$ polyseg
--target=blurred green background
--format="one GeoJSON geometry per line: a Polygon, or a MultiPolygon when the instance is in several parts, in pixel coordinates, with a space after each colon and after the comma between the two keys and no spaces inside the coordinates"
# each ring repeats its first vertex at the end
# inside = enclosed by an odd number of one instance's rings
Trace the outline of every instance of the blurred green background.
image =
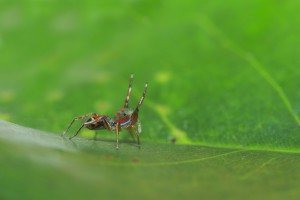
{"type": "MultiPolygon", "coordinates": [[[[216,150],[203,150],[191,145],[201,145],[217,147],[295,152],[288,156],[267,153],[239,155],[227,160],[218,159],[213,163],[203,163],[199,166],[177,167],[165,171],[173,177],[151,168],[146,171],[151,184],[162,183],[155,187],[160,191],[169,184],[174,186],[182,179],[188,183],[188,187],[182,183],[178,187],[181,193],[202,194],[197,188],[200,184],[206,193],[205,197],[222,197],[233,188],[239,200],[243,194],[242,189],[251,188],[258,194],[271,193],[276,189],[278,193],[268,196],[282,199],[287,192],[290,198],[298,196],[295,186],[300,186],[294,182],[299,175],[296,170],[299,165],[300,137],[300,70],[299,66],[300,22],[299,17],[300,1],[296,0],[229,0],[225,1],[193,0],[188,1],[172,0],[118,0],[56,1],[30,0],[24,1],[0,0],[0,119],[60,135],[73,117],[92,112],[113,115],[123,104],[130,74],[134,73],[135,77],[131,107],[135,106],[143,90],[144,83],[149,81],[149,90],[140,115],[143,127],[141,139],[145,144],[145,151],[137,155],[139,159],[151,162],[158,160],[177,161],[172,152],[182,153],[182,159],[191,159],[198,155],[214,154],[216,150]],[[256,166],[260,170],[276,156],[277,163],[258,180],[247,177],[245,182],[241,175],[248,170],[248,166],[256,166]],[[267,179],[270,187],[265,190],[259,189],[266,184],[267,179]],[[188,179],[192,172],[198,179],[188,179]],[[171,146],[173,140],[182,145],[171,146]],[[222,188],[217,194],[213,188],[222,188]],[[207,174],[201,171],[212,168],[207,174]],[[157,158],[159,148],[163,153],[157,158]],[[228,181],[231,188],[224,188],[228,181]],[[166,146],[151,146],[153,144],[166,146]]],[[[62,159],[68,158],[81,164],[110,184],[102,191],[112,194],[116,174],[105,167],[99,167],[99,160],[92,157],[89,167],[82,158],[89,155],[65,156],[63,152],[62,159]],[[100,169],[110,174],[103,178],[100,169]],[[92,169],[90,165],[97,165],[99,170],[92,169]]],[[[42,177],[51,177],[63,185],[76,183],[75,188],[79,188],[80,183],[67,178],[58,178],[66,171],[52,172],[42,167],[36,166],[22,158],[19,162],[24,164],[30,172],[35,173],[42,177]],[[54,174],[59,174],[56,180],[54,174]]],[[[104,142],[99,145],[100,158],[106,159],[105,154],[111,156],[119,161],[130,160],[136,155],[136,149],[126,147],[120,155],[104,142]]],[[[129,177],[128,189],[145,176],[142,170],[135,168],[133,179],[129,177]]],[[[33,152],[25,148],[14,154],[3,143],[1,151],[7,151],[6,157],[19,159],[19,153],[33,152]]],[[[149,182],[142,180],[139,187],[141,195],[148,192],[148,197],[158,197],[146,189],[149,182]]],[[[14,180],[21,186],[28,177],[24,179],[7,177],[6,181],[14,180]]],[[[115,138],[111,133],[101,132],[98,138],[115,138]]],[[[93,131],[83,131],[81,137],[93,137],[93,131]]],[[[87,184],[86,189],[92,194],[99,189],[87,184]]],[[[183,197],[167,189],[168,197],[183,197]]],[[[83,168],[72,168],[74,174],[87,175],[81,173],[83,168]]],[[[117,173],[125,183],[128,179],[121,171],[117,173]]],[[[9,170],[16,162],[12,159],[12,163],[3,169],[9,170]]],[[[42,156],[58,156],[56,151],[42,156]]],[[[122,137],[126,138],[129,134],[123,133],[122,137]]],[[[131,169],[125,167],[128,174],[131,169]]],[[[30,196],[36,194],[24,192],[30,196]]]]}
{"type": "Polygon", "coordinates": [[[130,73],[134,73],[135,77],[132,106],[136,103],[142,91],[144,82],[149,81],[149,91],[145,105],[140,113],[143,124],[143,140],[166,142],[173,137],[184,143],[239,146],[256,146],[264,148],[299,149],[300,141],[299,127],[300,99],[300,74],[297,45],[300,41],[299,35],[300,29],[298,17],[299,1],[294,0],[284,1],[269,0],[245,1],[230,0],[225,2],[221,1],[197,1],[121,0],[113,1],[0,1],[0,118],[20,124],[57,133],[62,132],[73,117],[92,112],[113,115],[123,105],[130,73]],[[285,96],[290,108],[286,104],[276,86],[285,96]],[[273,79],[273,86],[267,78],[273,79]]]}

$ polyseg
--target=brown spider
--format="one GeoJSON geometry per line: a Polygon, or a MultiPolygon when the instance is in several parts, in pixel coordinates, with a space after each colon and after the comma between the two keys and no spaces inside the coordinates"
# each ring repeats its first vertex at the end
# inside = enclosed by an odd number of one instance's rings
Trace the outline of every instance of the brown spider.
{"type": "Polygon", "coordinates": [[[127,129],[134,139],[137,139],[138,146],[140,147],[140,141],[139,137],[141,132],[141,124],[138,118],[139,110],[145,98],[147,90],[148,85],[146,82],[143,94],[138,104],[135,109],[129,109],[129,103],[132,87],[133,75],[131,75],[129,82],[128,92],[127,93],[124,106],[117,112],[114,118],[110,118],[109,116],[105,115],[101,115],[94,113],[81,116],[74,118],[71,122],[67,129],[63,134],[63,137],[67,133],[75,121],[80,120],[84,121],[81,126],[74,135],[68,139],[71,139],[78,135],[82,128],[86,128],[90,130],[101,130],[105,129],[109,131],[114,131],[116,134],[116,148],[119,149],[119,132],[123,129],[127,129]]]}

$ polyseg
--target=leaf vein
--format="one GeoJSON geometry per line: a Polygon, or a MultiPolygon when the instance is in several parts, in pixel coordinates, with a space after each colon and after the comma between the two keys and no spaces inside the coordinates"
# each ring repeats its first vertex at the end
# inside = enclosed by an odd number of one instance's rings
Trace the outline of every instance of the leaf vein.
{"type": "Polygon", "coordinates": [[[275,80],[271,75],[265,68],[261,62],[251,53],[244,50],[226,36],[222,32],[208,17],[201,15],[199,19],[200,25],[205,31],[213,37],[217,39],[224,48],[231,51],[249,63],[258,73],[272,88],[277,94],[278,95],[288,111],[293,118],[297,124],[299,127],[300,125],[300,119],[297,114],[294,110],[291,103],[283,89],[275,80]]]}

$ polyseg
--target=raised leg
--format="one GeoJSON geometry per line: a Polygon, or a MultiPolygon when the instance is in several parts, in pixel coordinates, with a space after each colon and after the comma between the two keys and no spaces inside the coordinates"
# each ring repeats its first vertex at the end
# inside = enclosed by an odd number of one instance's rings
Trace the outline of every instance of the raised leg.
{"type": "Polygon", "coordinates": [[[124,108],[128,108],[129,106],[129,102],[132,89],[133,75],[132,73],[131,76],[132,77],[130,77],[128,89],[125,101],[124,108]]]}
{"type": "Polygon", "coordinates": [[[142,96],[135,110],[136,111],[138,112],[139,109],[143,103],[144,100],[146,96],[148,85],[148,83],[146,83],[144,89],[142,96]]]}
{"type": "Polygon", "coordinates": [[[70,139],[72,139],[78,135],[81,130],[84,126],[84,124],[83,124],[74,135],[69,138],[70,139]]]}
{"type": "Polygon", "coordinates": [[[63,132],[62,136],[64,136],[69,130],[74,123],[75,121],[83,119],[87,117],[89,117],[93,114],[87,114],[85,115],[79,116],[73,119],[66,130],[66,131],[63,132]]]}

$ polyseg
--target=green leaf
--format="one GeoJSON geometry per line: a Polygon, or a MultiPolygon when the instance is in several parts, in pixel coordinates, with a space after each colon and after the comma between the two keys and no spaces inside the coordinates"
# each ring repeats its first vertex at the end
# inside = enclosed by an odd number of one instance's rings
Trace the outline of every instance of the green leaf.
{"type": "Polygon", "coordinates": [[[0,148],[1,152],[0,161],[0,198],[5,199],[65,199],[125,199],[142,198],[151,199],[155,198],[174,199],[190,198],[221,199],[281,199],[285,198],[292,199],[299,197],[300,159],[299,153],[263,151],[240,149],[232,149],[205,147],[190,145],[172,145],[149,143],[143,143],[141,150],[129,142],[122,142],[119,150],[115,150],[115,141],[97,141],[78,138],[72,141],[48,133],[26,128],[0,120],[0,148]]]}
{"type": "MultiPolygon", "coordinates": [[[[113,197],[147,197],[152,199],[163,194],[170,198],[182,198],[190,195],[206,198],[249,198],[296,199],[299,175],[300,131],[300,65],[299,61],[300,25],[299,17],[300,0],[277,1],[245,0],[210,1],[200,0],[181,1],[177,0],[90,1],[24,1],[2,0],[0,4],[0,119],[36,129],[32,130],[1,122],[0,157],[0,197],[38,199],[45,197],[83,197],[81,191],[87,192],[83,195],[113,197]],[[131,104],[133,108],[139,100],[145,81],[149,82],[149,90],[140,114],[143,131],[142,136],[143,148],[139,151],[133,144],[123,143],[119,152],[114,149],[114,135],[104,131],[97,134],[103,141],[92,141],[93,132],[85,130],[72,143],[58,137],[74,117],[93,112],[114,116],[124,101],[130,73],[135,74],[131,104]],[[45,135],[36,130],[48,131],[45,135]]],[[[128,134],[122,133],[122,141],[130,141],[128,134]]]]}

